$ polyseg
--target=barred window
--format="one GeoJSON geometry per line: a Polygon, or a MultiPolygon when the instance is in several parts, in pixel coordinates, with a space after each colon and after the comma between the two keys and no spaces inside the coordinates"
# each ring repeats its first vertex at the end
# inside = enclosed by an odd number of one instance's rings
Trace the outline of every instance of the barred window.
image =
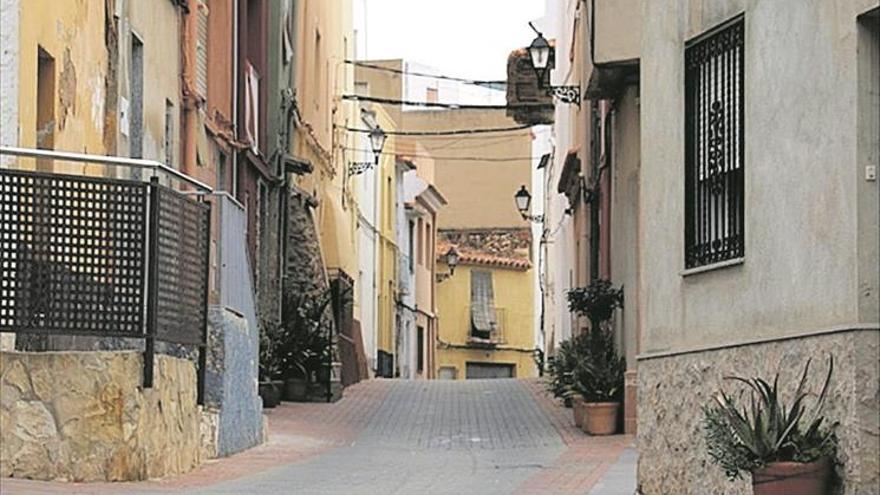
{"type": "Polygon", "coordinates": [[[742,17],[686,45],[685,53],[685,267],[693,268],[744,256],[744,142],[743,125],[744,117],[744,24],[742,17]]]}

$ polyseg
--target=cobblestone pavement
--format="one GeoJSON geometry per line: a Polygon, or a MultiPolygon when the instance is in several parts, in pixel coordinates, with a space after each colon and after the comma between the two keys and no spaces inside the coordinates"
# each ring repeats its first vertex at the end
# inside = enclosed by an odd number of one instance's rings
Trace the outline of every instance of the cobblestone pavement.
{"type": "Polygon", "coordinates": [[[192,473],[166,480],[137,483],[76,484],[3,479],[1,486],[4,495],[21,493],[36,494],[75,493],[114,494],[120,493],[267,494],[454,494],[587,494],[632,442],[631,436],[590,437],[573,428],[570,410],[562,408],[548,396],[538,380],[481,380],[460,382],[371,380],[346,390],[346,398],[335,404],[286,404],[269,412],[270,443],[235,456],[207,463],[192,473]]]}

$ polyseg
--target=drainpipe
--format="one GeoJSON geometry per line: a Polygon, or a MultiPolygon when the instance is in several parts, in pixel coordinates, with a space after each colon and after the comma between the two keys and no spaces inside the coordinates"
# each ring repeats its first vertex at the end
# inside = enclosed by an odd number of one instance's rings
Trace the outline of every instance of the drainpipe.
{"type": "Polygon", "coordinates": [[[197,165],[198,108],[199,98],[195,88],[197,47],[197,25],[199,4],[198,0],[188,0],[186,6],[182,8],[183,21],[181,29],[182,89],[182,97],[181,104],[183,112],[181,139],[182,161],[182,170],[189,175],[193,175],[197,165]]]}
{"type": "MultiPolygon", "coordinates": [[[[238,111],[238,90],[240,70],[239,65],[239,0],[233,0],[233,41],[232,45],[233,51],[232,78],[233,87],[232,96],[232,120],[233,134],[235,141],[239,140],[238,111]]],[[[237,199],[238,185],[238,150],[233,149],[231,154],[232,162],[231,195],[237,199]]]]}

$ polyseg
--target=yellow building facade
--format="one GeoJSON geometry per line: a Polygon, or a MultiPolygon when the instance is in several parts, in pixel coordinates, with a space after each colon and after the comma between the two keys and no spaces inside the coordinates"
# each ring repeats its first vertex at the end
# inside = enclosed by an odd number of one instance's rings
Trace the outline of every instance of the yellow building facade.
{"type": "MultiPolygon", "coordinates": [[[[533,271],[528,260],[513,260],[482,254],[459,247],[460,261],[453,274],[437,285],[439,336],[436,346],[436,377],[442,379],[489,378],[506,377],[521,378],[536,376],[537,370],[534,359],[534,331],[533,326],[534,308],[533,271]],[[474,318],[480,309],[474,307],[473,293],[478,279],[491,280],[493,302],[488,312],[495,317],[495,331],[481,334],[475,327],[474,318]]],[[[441,244],[437,271],[448,274],[449,268],[443,261],[442,255],[450,245],[441,244]]]]}

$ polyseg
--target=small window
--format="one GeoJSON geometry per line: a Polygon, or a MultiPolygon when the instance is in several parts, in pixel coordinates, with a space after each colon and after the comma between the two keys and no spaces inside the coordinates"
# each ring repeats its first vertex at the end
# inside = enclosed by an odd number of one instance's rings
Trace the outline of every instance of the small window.
{"type": "Polygon", "coordinates": [[[741,257],[744,255],[744,54],[744,24],[742,17],[689,44],[685,51],[685,267],[692,268],[741,257]]]}
{"type": "Polygon", "coordinates": [[[170,167],[174,167],[173,159],[174,155],[173,144],[173,136],[174,128],[173,124],[174,108],[172,103],[170,100],[166,100],[165,104],[164,147],[164,155],[165,153],[164,161],[166,166],[170,167]]]}
{"type": "Polygon", "coordinates": [[[494,293],[492,272],[487,271],[473,270],[470,272],[471,278],[471,337],[484,340],[488,340],[493,339],[498,328],[496,309],[494,305],[494,293]]]}
{"type": "Polygon", "coordinates": [[[429,87],[430,88],[426,88],[426,101],[429,103],[436,103],[439,101],[438,96],[438,89],[429,87]]]}

